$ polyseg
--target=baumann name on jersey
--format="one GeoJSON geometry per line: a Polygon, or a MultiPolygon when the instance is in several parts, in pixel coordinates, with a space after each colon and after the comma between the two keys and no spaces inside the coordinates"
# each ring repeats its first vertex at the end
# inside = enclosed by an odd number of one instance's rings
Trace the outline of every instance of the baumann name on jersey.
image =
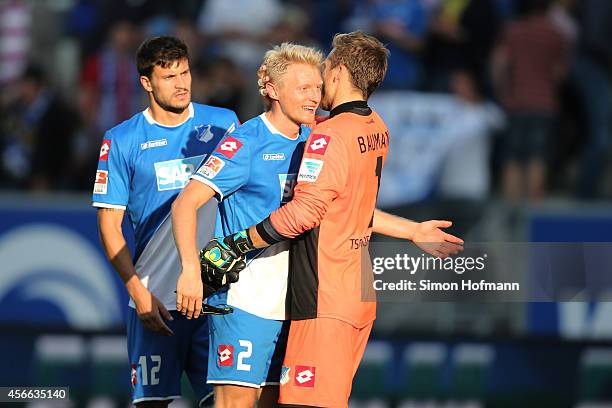
{"type": "Polygon", "coordinates": [[[370,151],[374,151],[387,148],[389,144],[389,134],[387,130],[386,132],[382,133],[378,133],[370,134],[364,137],[362,136],[357,137],[358,142],[360,151],[362,154],[370,151]]]}

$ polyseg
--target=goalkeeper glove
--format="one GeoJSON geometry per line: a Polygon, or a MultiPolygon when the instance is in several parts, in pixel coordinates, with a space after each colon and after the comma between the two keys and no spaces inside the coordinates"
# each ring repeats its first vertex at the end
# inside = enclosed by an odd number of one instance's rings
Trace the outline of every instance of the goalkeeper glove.
{"type": "Polygon", "coordinates": [[[201,269],[202,280],[205,286],[210,287],[214,291],[229,283],[237,282],[239,278],[239,272],[243,270],[246,266],[244,254],[254,248],[250,239],[246,231],[243,230],[235,234],[227,236],[222,239],[213,239],[200,251],[201,269]]]}

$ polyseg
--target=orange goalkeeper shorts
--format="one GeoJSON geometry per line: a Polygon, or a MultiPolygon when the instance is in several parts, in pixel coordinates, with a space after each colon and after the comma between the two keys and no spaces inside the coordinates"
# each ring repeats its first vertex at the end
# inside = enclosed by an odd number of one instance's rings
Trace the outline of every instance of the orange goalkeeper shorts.
{"type": "Polygon", "coordinates": [[[279,404],[304,405],[322,407],[347,407],[352,385],[353,378],[363,355],[372,326],[373,322],[359,329],[343,321],[331,318],[318,318],[291,322],[287,348],[281,375],[279,404]]]}

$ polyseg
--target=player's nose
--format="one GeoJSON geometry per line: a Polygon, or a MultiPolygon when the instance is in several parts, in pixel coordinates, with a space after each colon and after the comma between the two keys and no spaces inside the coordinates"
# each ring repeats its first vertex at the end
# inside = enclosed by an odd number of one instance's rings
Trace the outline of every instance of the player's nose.
{"type": "Polygon", "coordinates": [[[179,89],[185,89],[186,87],[186,80],[182,75],[178,75],[180,76],[177,76],[177,79],[175,83],[175,87],[179,89]]]}

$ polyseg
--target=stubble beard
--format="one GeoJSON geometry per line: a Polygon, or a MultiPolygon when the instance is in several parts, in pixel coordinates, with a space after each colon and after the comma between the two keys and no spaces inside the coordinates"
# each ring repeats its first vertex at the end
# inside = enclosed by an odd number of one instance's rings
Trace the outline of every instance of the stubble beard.
{"type": "Polygon", "coordinates": [[[190,99],[186,102],[184,106],[178,106],[169,104],[157,98],[157,97],[154,93],[153,95],[154,99],[158,105],[159,106],[164,110],[172,113],[179,114],[183,113],[185,109],[187,109],[190,103],[191,103],[190,99]]]}

